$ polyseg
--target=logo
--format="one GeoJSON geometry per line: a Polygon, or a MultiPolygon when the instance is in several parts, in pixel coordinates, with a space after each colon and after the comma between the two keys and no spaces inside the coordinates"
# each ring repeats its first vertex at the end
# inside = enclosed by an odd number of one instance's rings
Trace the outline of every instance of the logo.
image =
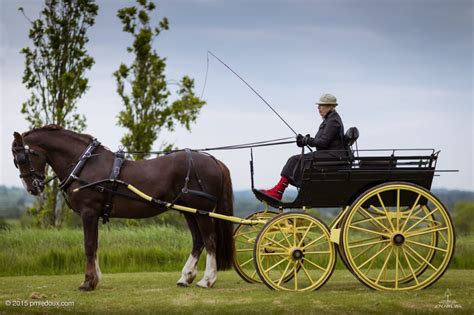
{"type": "Polygon", "coordinates": [[[444,298],[440,301],[438,303],[434,308],[437,309],[462,309],[462,305],[460,304],[455,300],[451,298],[452,294],[450,290],[448,289],[447,288],[444,294],[444,298]]]}

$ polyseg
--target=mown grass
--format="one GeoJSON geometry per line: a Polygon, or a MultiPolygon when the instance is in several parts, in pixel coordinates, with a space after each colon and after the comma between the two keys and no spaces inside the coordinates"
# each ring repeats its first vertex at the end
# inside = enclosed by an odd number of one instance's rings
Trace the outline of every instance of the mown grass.
{"type": "Polygon", "coordinates": [[[175,285],[179,272],[105,274],[103,279],[97,290],[92,292],[79,292],[77,287],[83,278],[83,274],[54,276],[2,277],[0,289],[0,312],[17,313],[75,313],[98,314],[110,313],[127,314],[310,314],[417,314],[422,313],[445,314],[472,314],[474,310],[471,294],[474,281],[471,270],[450,270],[432,286],[423,290],[408,292],[381,292],[368,289],[355,279],[348,271],[337,270],[326,284],[318,291],[310,292],[291,292],[273,291],[260,284],[249,284],[243,281],[233,271],[219,272],[219,279],[214,289],[200,289],[195,287],[179,288],[175,285]],[[34,301],[66,302],[71,301],[75,305],[64,307],[42,306],[28,306],[34,301]],[[445,295],[447,288],[451,294],[449,298],[452,304],[461,308],[451,309],[436,308],[447,299],[445,295]],[[6,306],[14,301],[24,301],[25,306],[6,306]]]}
{"type": "MultiPolygon", "coordinates": [[[[191,245],[191,236],[189,231],[168,226],[124,227],[105,227],[101,228],[99,235],[99,257],[101,269],[107,273],[157,271],[180,271],[190,253],[191,245]]],[[[15,228],[10,230],[0,231],[0,276],[76,274],[83,272],[85,267],[85,259],[83,245],[83,231],[78,229],[64,229],[60,230],[44,229],[25,229],[15,228]]],[[[474,269],[474,235],[457,238],[455,254],[449,268],[456,269],[474,269]]],[[[335,269],[346,269],[339,258],[335,269]]],[[[201,259],[200,266],[204,265],[204,259],[201,259]]]]}

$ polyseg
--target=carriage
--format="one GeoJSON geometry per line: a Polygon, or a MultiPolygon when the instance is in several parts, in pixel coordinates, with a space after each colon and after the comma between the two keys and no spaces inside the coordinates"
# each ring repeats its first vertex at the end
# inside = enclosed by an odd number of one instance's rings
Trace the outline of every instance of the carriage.
{"type": "Polygon", "coordinates": [[[335,267],[337,255],[354,276],[365,285],[375,290],[414,290],[424,288],[436,282],[446,270],[453,255],[455,240],[454,230],[449,213],[439,199],[430,192],[439,152],[432,149],[403,150],[392,149],[388,150],[355,150],[346,158],[302,158],[302,182],[296,198],[293,202],[283,202],[270,197],[253,188],[253,170],[252,177],[252,188],[255,195],[264,205],[264,209],[250,215],[246,219],[262,221],[256,225],[239,224],[234,233],[236,251],[234,268],[245,281],[253,283],[262,282],[271,289],[293,291],[307,291],[319,289],[330,277],[335,267]],[[320,208],[322,212],[327,208],[340,208],[339,212],[328,226],[321,220],[310,214],[313,207],[320,208]]]}
{"type": "MultiPolygon", "coordinates": [[[[453,256],[455,240],[454,229],[449,213],[439,199],[430,192],[439,153],[432,149],[404,150],[353,150],[351,146],[344,157],[311,158],[301,152],[301,184],[296,198],[290,202],[273,199],[254,188],[253,153],[250,164],[252,188],[256,198],[262,202],[263,208],[245,218],[234,217],[227,207],[232,208],[232,190],[230,184],[230,178],[227,168],[214,158],[187,149],[166,158],[140,162],[128,162],[122,178],[118,177],[123,155],[115,155],[90,136],[78,134],[51,125],[22,134],[15,133],[12,148],[15,163],[28,190],[36,195],[44,188],[44,169],[47,162],[62,177],[60,187],[72,203],[72,209],[82,208],[81,216],[84,226],[87,266],[85,280],[80,289],[93,290],[98,284],[97,238],[100,209],[89,206],[100,204],[106,195],[106,209],[111,207],[113,198],[118,215],[129,217],[144,217],[158,214],[169,209],[185,212],[187,221],[194,218],[208,217],[227,223],[226,237],[230,243],[217,244],[217,251],[230,252],[226,263],[234,268],[245,281],[253,283],[262,282],[271,289],[290,291],[311,291],[319,288],[331,277],[338,255],[350,272],[365,285],[375,290],[414,290],[424,288],[436,282],[446,270],[453,256]],[[202,187],[213,182],[214,191],[227,193],[212,211],[206,211],[207,205],[214,203],[213,196],[193,189],[202,187]],[[339,208],[339,212],[328,225],[315,215],[312,207],[324,212],[326,208],[339,208]],[[214,168],[216,172],[202,181],[196,171],[199,167],[207,170],[214,168]],[[173,188],[176,197],[171,202],[160,199],[160,194],[166,197],[173,188]],[[168,175],[168,181],[154,177],[154,169],[162,169],[162,176],[168,175]],[[191,206],[176,201],[204,199],[191,206]],[[184,178],[184,187],[171,187],[169,183],[178,182],[184,178]],[[232,227],[229,222],[237,224],[233,232],[235,250],[232,254],[232,227]],[[55,150],[46,151],[45,138],[55,150]],[[113,164],[113,173],[107,178],[108,167],[113,164]],[[179,174],[177,180],[169,174],[179,174]],[[81,151],[80,158],[71,164],[81,151]]],[[[197,249],[197,256],[189,259],[191,279],[183,284],[190,284],[196,275],[195,267],[203,244],[191,228],[193,236],[193,252],[197,249]]],[[[215,282],[215,263],[206,264],[206,272],[199,284],[210,288],[215,282]]],[[[357,138],[357,132],[350,133],[345,142],[350,146],[357,138]]],[[[195,221],[190,225],[210,224],[210,220],[195,221]]],[[[105,223],[109,213],[101,211],[105,223]]],[[[182,276],[186,276],[186,263],[182,276]]]]}

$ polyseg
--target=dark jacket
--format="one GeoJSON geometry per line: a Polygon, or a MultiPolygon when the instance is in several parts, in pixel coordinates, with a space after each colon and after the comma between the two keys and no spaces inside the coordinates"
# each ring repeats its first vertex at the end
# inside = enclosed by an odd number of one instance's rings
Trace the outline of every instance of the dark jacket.
{"type": "Polygon", "coordinates": [[[339,115],[336,111],[331,111],[326,114],[323,121],[319,127],[318,131],[314,138],[310,138],[308,145],[312,147],[316,147],[317,151],[326,150],[333,150],[337,151],[339,150],[342,152],[330,152],[331,155],[340,156],[344,155],[346,149],[344,141],[344,128],[343,123],[339,115]]]}

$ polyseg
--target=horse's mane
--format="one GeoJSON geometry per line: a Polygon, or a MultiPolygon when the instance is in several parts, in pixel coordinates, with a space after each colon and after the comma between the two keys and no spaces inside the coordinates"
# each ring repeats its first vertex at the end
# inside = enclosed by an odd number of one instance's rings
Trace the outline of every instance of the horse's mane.
{"type": "Polygon", "coordinates": [[[88,134],[83,134],[79,133],[66,129],[59,125],[55,124],[49,124],[42,127],[34,128],[32,130],[22,133],[22,137],[28,136],[30,134],[35,133],[39,131],[61,131],[67,133],[71,135],[79,136],[80,138],[84,140],[91,141],[95,138],[94,137],[88,134]]]}

